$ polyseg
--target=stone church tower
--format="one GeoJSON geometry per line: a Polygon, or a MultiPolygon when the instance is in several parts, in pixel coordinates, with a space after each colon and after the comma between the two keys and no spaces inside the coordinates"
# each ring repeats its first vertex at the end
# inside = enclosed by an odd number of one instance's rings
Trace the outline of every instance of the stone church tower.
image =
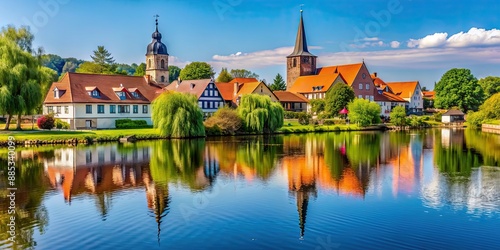
{"type": "Polygon", "coordinates": [[[169,54],[168,54],[166,45],[161,42],[162,35],[158,30],[158,16],[156,16],[156,29],[152,36],[152,42],[147,46],[146,61],[146,75],[151,76],[151,79],[157,83],[162,84],[169,84],[168,59],[169,54]]]}
{"type": "Polygon", "coordinates": [[[316,60],[317,56],[311,54],[308,50],[303,20],[302,9],[301,12],[300,21],[297,34],[294,50],[287,58],[287,91],[291,88],[295,81],[299,76],[312,75],[316,73],[316,60]]]}

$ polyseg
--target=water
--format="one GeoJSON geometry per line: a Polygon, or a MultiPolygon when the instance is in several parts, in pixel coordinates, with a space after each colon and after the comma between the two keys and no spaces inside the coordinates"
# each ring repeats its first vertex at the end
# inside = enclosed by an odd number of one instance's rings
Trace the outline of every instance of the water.
{"type": "MultiPolygon", "coordinates": [[[[500,249],[500,136],[473,131],[444,129],[398,133],[360,132],[292,135],[269,137],[244,137],[201,140],[140,142],[133,144],[101,144],[92,146],[27,148],[17,152],[16,243],[8,242],[8,200],[2,195],[1,204],[0,248],[71,249],[371,249],[500,249]]],[[[6,148],[0,162],[4,172],[1,178],[2,193],[6,188],[6,148]]]]}

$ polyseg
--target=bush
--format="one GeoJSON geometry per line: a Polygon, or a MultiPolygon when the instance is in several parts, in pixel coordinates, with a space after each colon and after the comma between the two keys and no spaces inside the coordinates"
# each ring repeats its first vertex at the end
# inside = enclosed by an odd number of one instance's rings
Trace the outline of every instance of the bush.
{"type": "Polygon", "coordinates": [[[442,120],[442,113],[438,112],[434,114],[433,113],[433,117],[434,121],[439,122],[443,121],[442,120]]]}
{"type": "Polygon", "coordinates": [[[391,110],[390,117],[391,122],[393,125],[402,127],[406,125],[407,124],[406,113],[405,107],[401,106],[398,106],[391,110]]]}
{"type": "Polygon", "coordinates": [[[480,111],[474,112],[471,111],[467,113],[467,115],[466,119],[468,126],[469,126],[473,128],[480,128],[481,126],[484,122],[486,118],[486,114],[484,112],[480,111]]]}
{"type": "Polygon", "coordinates": [[[205,126],[205,131],[206,135],[211,136],[223,135],[223,133],[221,129],[217,124],[213,124],[212,126],[205,126]]]}
{"type": "Polygon", "coordinates": [[[408,124],[412,127],[416,128],[421,127],[423,127],[425,123],[422,117],[411,115],[413,116],[409,116],[407,120],[407,124],[408,124]]]}
{"type": "Polygon", "coordinates": [[[333,125],[336,123],[332,120],[325,120],[323,123],[323,125],[333,125]]]}
{"type": "Polygon", "coordinates": [[[308,125],[310,121],[311,117],[311,115],[306,113],[307,112],[300,112],[298,116],[298,120],[299,124],[304,125],[308,125]]]}
{"type": "Polygon", "coordinates": [[[122,129],[141,128],[145,128],[150,127],[145,120],[139,120],[123,119],[119,119],[115,121],[115,127],[118,129],[122,129]]]}
{"type": "Polygon", "coordinates": [[[367,126],[371,124],[376,124],[381,122],[380,115],[381,109],[378,104],[365,99],[361,99],[357,98],[353,102],[349,103],[348,108],[349,112],[348,116],[351,122],[359,125],[360,126],[367,126]]]}
{"type": "Polygon", "coordinates": [[[284,118],[287,119],[298,119],[298,117],[300,113],[300,112],[289,111],[285,111],[284,114],[284,118]]]}
{"type": "Polygon", "coordinates": [[[70,124],[66,122],[59,119],[56,119],[55,122],[55,127],[58,129],[68,129],[70,128],[70,124]]]}
{"type": "Polygon", "coordinates": [[[227,107],[223,107],[216,111],[213,116],[207,119],[204,123],[207,134],[211,127],[218,127],[214,129],[220,134],[227,135],[234,135],[242,127],[243,123],[241,117],[237,114],[236,110],[227,107]]]}
{"type": "Polygon", "coordinates": [[[37,120],[37,124],[38,128],[43,129],[50,129],[54,128],[55,124],[54,114],[48,114],[41,117],[37,120]]]}

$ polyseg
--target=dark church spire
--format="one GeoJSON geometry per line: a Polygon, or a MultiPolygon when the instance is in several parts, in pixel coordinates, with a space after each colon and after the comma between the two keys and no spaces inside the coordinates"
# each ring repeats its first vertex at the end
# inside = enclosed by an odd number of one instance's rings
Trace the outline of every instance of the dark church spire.
{"type": "Polygon", "coordinates": [[[299,56],[314,56],[308,50],[306,38],[306,35],[304,27],[303,16],[303,11],[301,7],[300,14],[301,12],[300,21],[297,34],[295,45],[293,53],[288,56],[288,57],[299,56]]]}

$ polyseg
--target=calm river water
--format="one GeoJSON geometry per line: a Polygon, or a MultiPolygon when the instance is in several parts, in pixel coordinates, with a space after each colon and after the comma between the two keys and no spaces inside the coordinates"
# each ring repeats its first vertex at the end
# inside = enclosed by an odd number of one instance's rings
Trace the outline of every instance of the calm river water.
{"type": "Polygon", "coordinates": [[[290,135],[270,137],[244,137],[196,140],[151,141],[128,144],[111,143],[90,146],[25,148],[17,152],[15,244],[8,240],[9,202],[7,196],[7,148],[1,151],[1,175],[0,248],[71,249],[400,249],[500,249],[500,136],[476,131],[443,129],[407,132],[357,132],[290,135]]]}

